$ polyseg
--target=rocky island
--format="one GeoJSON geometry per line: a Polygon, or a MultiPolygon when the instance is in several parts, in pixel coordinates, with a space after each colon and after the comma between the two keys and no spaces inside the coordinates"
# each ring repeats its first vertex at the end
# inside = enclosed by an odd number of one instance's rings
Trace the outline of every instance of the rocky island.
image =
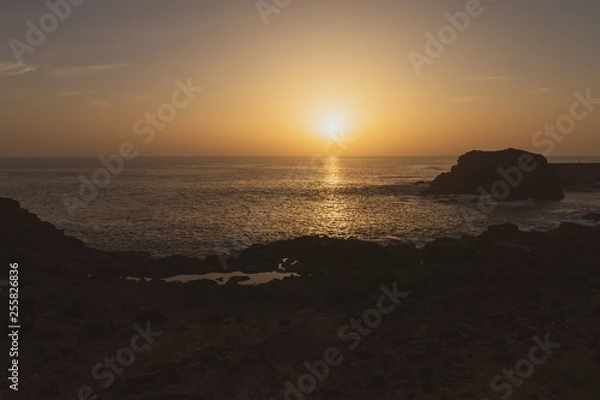
{"type": "Polygon", "coordinates": [[[459,157],[457,165],[452,167],[451,171],[439,175],[424,192],[424,194],[438,194],[442,195],[455,194],[468,194],[484,196],[492,196],[497,200],[510,201],[531,199],[542,200],[560,200],[565,196],[559,179],[555,170],[548,162],[544,156],[512,148],[507,150],[497,151],[471,151],[459,157]]]}

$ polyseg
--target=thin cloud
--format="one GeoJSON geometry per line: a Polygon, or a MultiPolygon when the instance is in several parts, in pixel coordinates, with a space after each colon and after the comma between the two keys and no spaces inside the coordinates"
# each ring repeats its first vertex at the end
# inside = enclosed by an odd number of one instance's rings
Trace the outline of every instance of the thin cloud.
{"type": "Polygon", "coordinates": [[[514,76],[482,76],[480,77],[473,77],[462,79],[465,81],[474,81],[478,82],[495,81],[505,81],[514,80],[518,78],[514,76]]]}
{"type": "Polygon", "coordinates": [[[104,71],[119,68],[129,67],[129,64],[109,64],[105,65],[78,66],[69,66],[61,67],[53,69],[54,76],[60,78],[76,76],[89,75],[104,72],[104,71]]]}
{"type": "Polygon", "coordinates": [[[76,96],[81,94],[81,92],[60,92],[56,94],[56,97],[65,97],[76,96]]]}
{"type": "Polygon", "coordinates": [[[546,87],[544,88],[542,88],[531,91],[532,94],[551,94],[556,93],[556,90],[552,88],[546,87]]]}
{"type": "Polygon", "coordinates": [[[154,97],[142,96],[135,96],[133,100],[135,101],[133,102],[142,102],[151,100],[155,100],[155,98],[154,97]]]}
{"type": "Polygon", "coordinates": [[[398,93],[396,97],[401,98],[416,98],[427,97],[430,95],[426,93],[417,93],[413,92],[403,91],[403,92],[398,93]]]}
{"type": "Polygon", "coordinates": [[[477,96],[465,96],[463,97],[450,98],[446,99],[446,100],[450,102],[462,104],[468,104],[486,101],[490,99],[489,98],[477,96]]]}
{"type": "Polygon", "coordinates": [[[38,66],[30,65],[21,63],[13,62],[0,62],[0,77],[4,77],[17,76],[36,71],[40,67],[38,66]]]}
{"type": "Polygon", "coordinates": [[[108,108],[112,108],[112,104],[108,102],[95,100],[90,103],[90,106],[93,108],[101,108],[105,109],[108,108]]]}

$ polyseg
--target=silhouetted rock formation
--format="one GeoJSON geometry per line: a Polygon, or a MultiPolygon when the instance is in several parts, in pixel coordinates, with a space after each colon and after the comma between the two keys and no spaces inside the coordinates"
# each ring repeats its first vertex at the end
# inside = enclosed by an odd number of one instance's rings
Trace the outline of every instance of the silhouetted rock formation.
{"type": "Polygon", "coordinates": [[[66,235],[50,223],[40,220],[36,215],[21,207],[18,201],[6,198],[0,198],[0,256],[6,251],[14,255],[22,249],[28,248],[23,261],[50,262],[49,256],[67,255],[70,260],[83,253],[96,252],[85,247],[84,243],[77,239],[66,235]]]}
{"type": "Polygon", "coordinates": [[[498,200],[511,201],[527,199],[531,198],[541,200],[559,200],[565,196],[556,174],[552,167],[548,164],[547,159],[543,156],[516,149],[508,149],[500,151],[489,152],[481,151],[472,151],[459,157],[457,165],[453,167],[450,172],[439,175],[424,192],[424,194],[464,194],[491,195],[498,200]]]}

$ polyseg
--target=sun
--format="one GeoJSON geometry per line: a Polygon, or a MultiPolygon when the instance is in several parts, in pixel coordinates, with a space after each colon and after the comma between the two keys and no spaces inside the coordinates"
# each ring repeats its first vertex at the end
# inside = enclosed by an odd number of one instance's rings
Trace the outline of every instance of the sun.
{"type": "Polygon", "coordinates": [[[343,137],[346,130],[346,122],[342,117],[337,117],[329,116],[324,119],[322,130],[323,135],[328,139],[334,140],[343,137]]]}

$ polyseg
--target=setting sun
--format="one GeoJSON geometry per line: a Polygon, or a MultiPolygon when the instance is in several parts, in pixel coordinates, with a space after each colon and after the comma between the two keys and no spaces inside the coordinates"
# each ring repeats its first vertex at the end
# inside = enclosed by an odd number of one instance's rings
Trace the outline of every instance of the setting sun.
{"type": "Polygon", "coordinates": [[[341,118],[337,117],[331,117],[327,119],[325,133],[326,137],[330,139],[338,139],[344,136],[345,128],[345,122],[341,118]]]}

